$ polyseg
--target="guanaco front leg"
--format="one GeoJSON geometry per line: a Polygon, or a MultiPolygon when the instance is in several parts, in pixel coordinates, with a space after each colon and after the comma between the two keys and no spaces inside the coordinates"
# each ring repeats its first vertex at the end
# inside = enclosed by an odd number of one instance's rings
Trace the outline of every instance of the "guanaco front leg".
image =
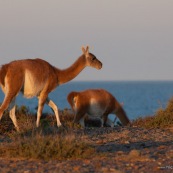
{"type": "Polygon", "coordinates": [[[42,93],[38,96],[38,107],[37,114],[36,127],[39,127],[40,123],[40,119],[42,114],[43,106],[44,108],[44,103],[46,102],[47,96],[46,94],[42,93]]]}

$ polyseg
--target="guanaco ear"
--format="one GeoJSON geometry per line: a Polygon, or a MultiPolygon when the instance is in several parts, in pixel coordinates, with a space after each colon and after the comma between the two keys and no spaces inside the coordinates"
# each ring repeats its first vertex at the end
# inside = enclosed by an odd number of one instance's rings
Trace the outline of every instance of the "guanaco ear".
{"type": "Polygon", "coordinates": [[[82,51],[84,54],[88,54],[89,52],[89,46],[86,47],[86,50],[82,45],[82,51]]]}
{"type": "Polygon", "coordinates": [[[87,46],[86,48],[86,52],[88,55],[89,51],[89,46],[87,46]]]}
{"type": "Polygon", "coordinates": [[[82,51],[85,55],[86,52],[85,48],[82,46],[82,51]]]}

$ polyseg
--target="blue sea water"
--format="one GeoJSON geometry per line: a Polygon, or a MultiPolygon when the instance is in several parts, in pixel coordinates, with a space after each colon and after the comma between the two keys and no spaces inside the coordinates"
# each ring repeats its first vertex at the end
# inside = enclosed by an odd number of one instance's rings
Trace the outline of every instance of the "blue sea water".
{"type": "MultiPolygon", "coordinates": [[[[83,82],[73,82],[73,81],[66,84],[60,86],[55,90],[48,96],[58,105],[59,109],[70,108],[66,98],[69,92],[74,91],[79,91],[91,88],[102,88],[107,90],[114,95],[119,102],[124,104],[124,109],[131,120],[139,117],[143,117],[148,115],[152,115],[156,112],[158,108],[165,108],[169,100],[173,95],[173,81],[109,81],[105,81],[95,82],[91,81],[83,82]]],[[[35,112],[35,108],[38,102],[37,98],[29,99],[24,98],[20,93],[16,100],[17,105],[26,105],[33,112],[35,112]]],[[[0,90],[0,102],[3,102],[4,94],[0,90]]],[[[51,112],[51,109],[47,106],[45,106],[43,112],[51,112]]]]}

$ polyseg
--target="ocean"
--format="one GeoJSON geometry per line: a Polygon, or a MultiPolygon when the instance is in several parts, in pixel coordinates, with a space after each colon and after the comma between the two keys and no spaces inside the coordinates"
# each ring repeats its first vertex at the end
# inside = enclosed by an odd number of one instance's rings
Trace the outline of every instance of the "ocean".
{"type": "MultiPolygon", "coordinates": [[[[49,94],[49,98],[53,100],[57,104],[59,109],[61,110],[65,108],[70,108],[66,98],[68,94],[72,91],[81,91],[86,89],[97,88],[101,88],[105,89],[111,93],[121,103],[123,103],[123,107],[126,112],[128,116],[131,120],[140,117],[144,117],[150,115],[154,115],[156,111],[160,108],[165,108],[168,102],[173,95],[173,81],[100,81],[96,82],[92,81],[82,82],[76,81],[72,81],[68,83],[60,86],[55,90],[49,94]]],[[[16,104],[20,106],[23,105],[27,106],[31,112],[36,112],[35,108],[37,107],[38,102],[37,98],[29,99],[24,98],[20,93],[16,100],[16,104]]],[[[43,111],[43,112],[48,113],[53,112],[46,104],[43,111]]],[[[3,102],[4,95],[0,89],[0,102],[3,102]]]]}

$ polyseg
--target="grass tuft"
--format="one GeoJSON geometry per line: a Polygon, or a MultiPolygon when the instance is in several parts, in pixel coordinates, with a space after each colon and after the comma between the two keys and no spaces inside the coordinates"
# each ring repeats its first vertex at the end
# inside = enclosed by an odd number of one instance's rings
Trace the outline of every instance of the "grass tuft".
{"type": "Polygon", "coordinates": [[[64,159],[77,158],[84,158],[91,157],[91,155],[95,153],[95,148],[86,143],[82,141],[81,136],[77,136],[73,130],[81,127],[77,125],[73,125],[72,120],[73,122],[73,114],[71,114],[66,110],[60,112],[60,119],[64,127],[60,128],[56,127],[56,120],[55,116],[51,115],[46,115],[48,116],[43,115],[41,119],[41,124],[39,128],[35,128],[36,116],[31,113],[28,108],[22,106],[17,108],[16,115],[21,132],[20,133],[15,130],[12,122],[8,115],[8,111],[3,115],[3,119],[0,123],[0,135],[6,136],[6,139],[3,141],[0,140],[0,157],[20,158],[35,159],[42,159],[47,160],[56,159],[60,160],[64,159]]]}
{"type": "Polygon", "coordinates": [[[158,109],[154,116],[150,116],[142,118],[139,118],[134,121],[133,120],[133,125],[134,125],[147,128],[168,128],[173,126],[173,98],[171,98],[168,103],[166,108],[164,109],[162,108],[158,109]]]}
{"type": "Polygon", "coordinates": [[[11,142],[1,145],[0,146],[0,157],[11,157],[15,158],[17,157],[30,159],[28,158],[36,159],[40,159],[47,160],[56,159],[60,160],[70,158],[85,158],[91,156],[92,152],[93,154],[95,150],[92,146],[90,146],[80,140],[77,140],[78,136],[77,138],[74,134],[60,134],[46,135],[39,133],[35,133],[37,134],[33,134],[30,136],[17,136],[16,139],[11,142]]]}

